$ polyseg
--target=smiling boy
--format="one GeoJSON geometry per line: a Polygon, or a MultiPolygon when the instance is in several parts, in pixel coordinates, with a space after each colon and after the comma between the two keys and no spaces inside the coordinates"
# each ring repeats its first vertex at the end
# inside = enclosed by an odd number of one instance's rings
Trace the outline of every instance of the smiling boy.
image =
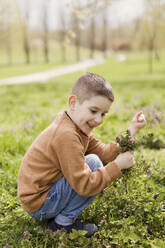
{"type": "MultiPolygon", "coordinates": [[[[64,227],[68,233],[74,228],[77,230],[84,230],[87,232],[86,236],[89,237],[99,230],[95,224],[87,223],[83,223],[77,218],[83,209],[89,205],[97,194],[98,194],[114,180],[122,175],[121,170],[132,167],[135,163],[133,155],[130,151],[119,155],[120,151],[119,145],[115,142],[111,142],[108,144],[104,144],[93,136],[92,130],[103,122],[105,116],[108,112],[114,99],[113,91],[109,83],[99,75],[91,73],[87,73],[79,78],[73,88],[72,93],[68,101],[68,110],[61,113],[57,116],[56,120],[39,135],[30,147],[23,160],[20,169],[18,177],[18,195],[21,201],[23,208],[33,217],[40,220],[44,219],[48,219],[48,228],[55,231],[64,227]]],[[[142,127],[146,124],[144,119],[139,121],[140,111],[133,119],[130,126],[130,131],[132,136],[142,127]]]]}

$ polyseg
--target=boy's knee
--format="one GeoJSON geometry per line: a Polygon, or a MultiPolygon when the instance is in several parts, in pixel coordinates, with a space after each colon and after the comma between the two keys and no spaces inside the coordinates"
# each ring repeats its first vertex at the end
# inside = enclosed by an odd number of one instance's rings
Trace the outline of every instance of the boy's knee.
{"type": "Polygon", "coordinates": [[[99,157],[100,156],[98,156],[95,154],[90,154],[86,156],[85,157],[86,162],[92,171],[95,171],[99,168],[103,166],[103,164],[99,157]]]}

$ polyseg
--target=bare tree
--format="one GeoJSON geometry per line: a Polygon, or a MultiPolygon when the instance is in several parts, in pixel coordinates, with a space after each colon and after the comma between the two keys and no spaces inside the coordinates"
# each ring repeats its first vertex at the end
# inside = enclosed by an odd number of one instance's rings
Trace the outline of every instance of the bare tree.
{"type": "Polygon", "coordinates": [[[94,15],[91,19],[90,30],[90,58],[93,58],[94,57],[95,43],[95,22],[94,15]]]}
{"type": "Polygon", "coordinates": [[[5,45],[7,57],[7,62],[10,66],[12,63],[12,49],[11,42],[12,44],[11,37],[11,24],[14,18],[13,7],[12,1],[8,0],[7,1],[1,0],[0,13],[0,26],[1,38],[1,42],[5,45]]]}
{"type": "Polygon", "coordinates": [[[72,1],[72,10],[71,23],[73,31],[72,36],[72,38],[74,41],[76,49],[76,61],[80,61],[81,57],[81,51],[80,53],[81,43],[81,30],[80,25],[81,27],[81,23],[83,20],[83,7],[81,2],[79,1],[76,2],[72,1]]]}
{"type": "Polygon", "coordinates": [[[66,53],[66,49],[67,45],[69,42],[69,40],[67,36],[66,18],[66,17],[63,6],[60,5],[59,15],[60,23],[61,30],[60,33],[60,40],[61,48],[62,62],[66,62],[67,58],[66,53]]]}
{"type": "Polygon", "coordinates": [[[49,36],[48,38],[49,34],[48,20],[49,6],[49,0],[45,1],[43,1],[42,4],[42,15],[43,31],[43,47],[44,55],[44,59],[46,63],[49,63],[49,36]]]}
{"type": "Polygon", "coordinates": [[[81,1],[76,1],[76,2],[73,0],[71,2],[72,20],[72,28],[75,34],[75,43],[74,41],[76,48],[76,58],[78,62],[80,60],[80,56],[81,38],[81,25],[85,25],[84,24],[86,21],[86,19],[91,20],[90,23],[90,36],[88,37],[89,45],[91,50],[90,57],[93,57],[94,46],[95,24],[94,17],[93,13],[89,18],[89,11],[90,13],[93,11],[90,11],[94,8],[96,0],[87,0],[89,1],[84,0],[83,2],[81,1]]]}
{"type": "Polygon", "coordinates": [[[23,45],[25,56],[25,60],[28,65],[30,62],[30,50],[29,33],[29,29],[28,29],[30,18],[30,2],[28,1],[24,1],[24,9],[22,13],[22,18],[21,22],[22,26],[23,45]]]}
{"type": "MultiPolygon", "coordinates": [[[[107,0],[84,0],[83,3],[79,1],[72,3],[75,14],[77,18],[75,21],[76,24],[82,22],[83,20],[83,25],[87,27],[88,27],[89,31],[88,38],[87,36],[88,42],[88,46],[90,49],[90,58],[94,57],[95,46],[96,38],[96,21],[98,16],[97,16],[102,10],[104,19],[103,26],[103,39],[102,44],[104,52],[104,55],[107,45],[107,38],[108,40],[107,31],[108,27],[107,16],[107,10],[109,5],[111,1],[107,0]]],[[[76,31],[76,42],[77,52],[79,48],[81,43],[81,30],[77,28],[76,31]]],[[[101,36],[98,29],[97,30],[97,36],[101,36]]],[[[78,26],[79,25],[75,26],[78,27],[78,26]]],[[[77,54],[78,56],[78,51],[77,54]]]]}
{"type": "Polygon", "coordinates": [[[109,7],[111,3],[111,1],[107,0],[97,1],[99,0],[93,0],[95,1],[91,1],[90,12],[91,10],[91,26],[90,31],[91,35],[90,42],[90,56],[92,59],[94,55],[96,36],[96,24],[97,16],[99,13],[103,13],[101,14],[102,18],[102,35],[98,33],[98,29],[97,32],[97,36],[99,36],[99,34],[102,38],[102,48],[104,56],[106,56],[107,45],[108,41],[108,15],[109,7]]]}
{"type": "Polygon", "coordinates": [[[144,22],[144,26],[143,26],[145,33],[146,43],[149,53],[148,59],[149,67],[149,72],[152,73],[153,71],[153,61],[155,55],[158,59],[159,57],[157,50],[157,45],[159,38],[160,32],[160,28],[162,16],[162,10],[161,12],[162,5],[162,1],[160,0],[147,0],[145,1],[146,7],[144,22]]]}
{"type": "Polygon", "coordinates": [[[103,10],[103,31],[102,44],[102,48],[104,57],[106,57],[107,53],[108,39],[108,9],[106,5],[105,6],[103,10]]]}

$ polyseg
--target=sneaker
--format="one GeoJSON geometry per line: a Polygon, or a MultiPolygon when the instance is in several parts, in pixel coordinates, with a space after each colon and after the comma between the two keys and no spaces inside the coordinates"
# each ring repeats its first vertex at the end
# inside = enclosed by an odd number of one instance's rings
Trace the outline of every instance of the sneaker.
{"type": "Polygon", "coordinates": [[[88,232],[84,235],[87,237],[91,237],[94,233],[98,231],[98,229],[96,225],[95,224],[85,223],[81,222],[78,218],[73,224],[65,226],[57,224],[54,219],[50,219],[48,222],[48,229],[52,230],[53,232],[61,229],[65,229],[67,232],[68,233],[72,232],[72,229],[76,229],[77,231],[80,230],[84,230],[88,232]]]}

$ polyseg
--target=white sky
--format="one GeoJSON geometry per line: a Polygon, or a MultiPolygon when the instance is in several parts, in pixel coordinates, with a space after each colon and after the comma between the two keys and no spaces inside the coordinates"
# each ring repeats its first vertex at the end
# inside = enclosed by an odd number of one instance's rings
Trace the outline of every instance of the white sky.
{"type": "MultiPolygon", "coordinates": [[[[109,17],[110,22],[113,26],[117,26],[121,23],[129,22],[133,19],[134,19],[140,15],[142,15],[144,6],[144,0],[112,0],[112,4],[110,8],[109,17]]],[[[30,5],[31,11],[31,21],[30,23],[32,27],[39,27],[40,14],[40,4],[42,0],[19,0],[22,8],[24,9],[29,5],[30,5]]],[[[59,26],[58,20],[57,16],[59,15],[60,6],[63,6],[63,4],[71,0],[43,0],[43,3],[45,1],[50,2],[51,10],[49,18],[49,25],[51,30],[51,26],[54,28],[58,28],[59,26]]],[[[76,1],[86,1],[84,0],[73,0],[76,1]]]]}
{"type": "Polygon", "coordinates": [[[121,1],[112,3],[110,14],[110,20],[112,20],[113,24],[117,24],[130,21],[143,14],[144,6],[144,0],[119,0],[121,1]]]}

